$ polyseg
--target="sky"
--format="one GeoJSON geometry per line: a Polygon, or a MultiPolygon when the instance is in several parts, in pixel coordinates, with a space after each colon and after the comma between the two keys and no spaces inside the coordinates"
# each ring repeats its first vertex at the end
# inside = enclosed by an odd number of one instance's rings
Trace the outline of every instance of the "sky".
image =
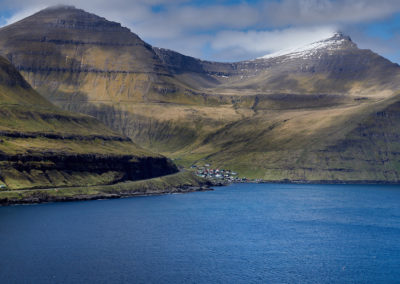
{"type": "Polygon", "coordinates": [[[118,22],[140,36],[143,40],[155,46],[171,49],[185,54],[206,60],[221,61],[225,62],[252,59],[284,49],[297,47],[329,37],[337,30],[349,35],[360,48],[368,48],[384,56],[394,62],[400,63],[400,0],[247,0],[206,0],[202,1],[170,0],[63,0],[0,0],[0,26],[10,24],[49,6],[62,4],[74,6],[118,22]]]}

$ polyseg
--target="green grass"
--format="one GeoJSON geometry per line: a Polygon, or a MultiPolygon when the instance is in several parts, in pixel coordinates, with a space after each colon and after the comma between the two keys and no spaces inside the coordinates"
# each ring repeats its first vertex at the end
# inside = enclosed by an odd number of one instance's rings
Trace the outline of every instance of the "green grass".
{"type": "Polygon", "coordinates": [[[400,143],[397,138],[400,127],[398,95],[379,102],[368,102],[354,106],[334,107],[309,110],[305,109],[293,111],[272,111],[260,112],[252,117],[226,126],[212,133],[201,143],[192,148],[188,147],[177,153],[163,153],[171,156],[177,164],[187,167],[192,164],[201,165],[208,163],[214,168],[222,168],[234,170],[239,173],[241,177],[254,178],[259,178],[272,181],[289,180],[326,181],[337,181],[396,182],[400,181],[398,161],[398,154],[400,150],[400,143]]]}
{"type": "Polygon", "coordinates": [[[0,177],[9,189],[38,188],[82,185],[89,186],[103,184],[111,184],[126,178],[127,169],[122,167],[122,162],[127,167],[135,165],[140,168],[136,172],[145,172],[146,168],[151,173],[157,172],[157,176],[163,172],[157,168],[161,165],[166,168],[165,173],[173,172],[169,166],[161,162],[167,160],[160,155],[144,149],[127,138],[112,130],[96,119],[87,115],[74,113],[63,110],[53,105],[31,88],[18,71],[4,58],[0,57],[0,151],[2,158],[0,162],[0,177]],[[76,165],[68,164],[68,159],[80,162],[78,171],[76,165]],[[138,160],[147,161],[154,164],[147,164],[138,160]],[[140,167],[146,167],[143,171],[140,167]]]}
{"type": "Polygon", "coordinates": [[[82,199],[103,198],[121,196],[147,195],[180,192],[189,192],[195,187],[200,187],[206,185],[208,181],[196,176],[191,172],[187,171],[161,177],[145,180],[125,182],[112,185],[108,185],[87,187],[74,187],[64,188],[42,189],[26,190],[0,191],[0,204],[32,202],[57,201],[76,199],[82,199]]]}

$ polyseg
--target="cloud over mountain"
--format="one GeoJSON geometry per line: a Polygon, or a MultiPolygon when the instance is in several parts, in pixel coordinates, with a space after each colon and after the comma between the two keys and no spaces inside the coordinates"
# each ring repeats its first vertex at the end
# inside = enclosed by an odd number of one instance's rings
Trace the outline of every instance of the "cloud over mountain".
{"type": "MultiPolygon", "coordinates": [[[[400,2],[392,0],[324,0],[240,1],[229,0],[211,1],[166,0],[134,1],[122,0],[108,1],[104,0],[96,1],[91,0],[83,2],[75,0],[64,3],[88,10],[112,20],[120,22],[152,44],[176,50],[186,54],[209,59],[220,59],[228,61],[246,59],[270,52],[308,43],[324,37],[333,30],[341,30],[346,32],[362,25],[387,18],[400,11],[400,2]]],[[[59,0],[3,0],[2,5],[7,12],[6,24],[12,23],[48,6],[59,4],[59,0]]],[[[368,42],[368,35],[363,31],[356,33],[358,42],[368,42]]],[[[381,41],[376,44],[377,51],[383,51],[387,43],[381,41]]]]}

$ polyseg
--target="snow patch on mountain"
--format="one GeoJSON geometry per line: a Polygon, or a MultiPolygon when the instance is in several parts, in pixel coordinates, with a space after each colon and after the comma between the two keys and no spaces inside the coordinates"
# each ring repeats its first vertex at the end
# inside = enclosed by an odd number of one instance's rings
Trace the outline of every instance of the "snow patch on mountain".
{"type": "Polygon", "coordinates": [[[335,33],[332,37],[303,46],[294,48],[286,49],[276,52],[257,58],[258,59],[267,59],[279,57],[284,56],[290,58],[307,58],[316,55],[320,50],[330,51],[337,50],[343,47],[344,44],[350,41],[351,43],[351,38],[347,37],[340,33],[335,33]]]}

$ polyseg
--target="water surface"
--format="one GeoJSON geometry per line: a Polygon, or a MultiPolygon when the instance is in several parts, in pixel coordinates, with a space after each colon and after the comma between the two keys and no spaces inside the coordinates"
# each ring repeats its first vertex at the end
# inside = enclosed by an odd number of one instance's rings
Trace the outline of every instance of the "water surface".
{"type": "Polygon", "coordinates": [[[237,184],[207,192],[121,199],[6,207],[0,207],[0,283],[400,283],[400,186],[342,185],[237,184]]]}

